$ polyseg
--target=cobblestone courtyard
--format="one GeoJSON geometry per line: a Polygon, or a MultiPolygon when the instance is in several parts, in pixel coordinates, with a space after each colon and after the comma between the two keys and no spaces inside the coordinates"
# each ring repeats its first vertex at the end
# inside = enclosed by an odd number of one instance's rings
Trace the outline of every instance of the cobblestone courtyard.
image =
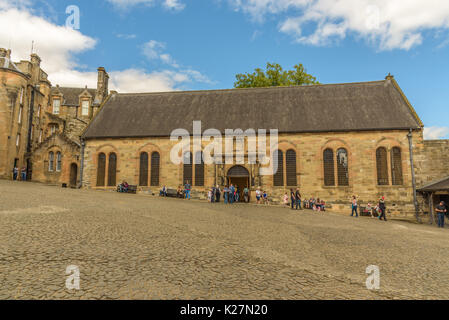
{"type": "Polygon", "coordinates": [[[36,184],[0,181],[0,299],[297,299],[336,299],[449,298],[449,230],[397,221],[382,222],[369,218],[358,218],[328,213],[298,212],[283,208],[236,205],[232,207],[201,202],[157,198],[96,191],[64,189],[36,184]],[[70,265],[80,266],[80,291],[70,291],[65,288],[66,268],[70,265]],[[370,265],[380,266],[381,290],[371,291],[366,289],[366,268],[370,265]]]}

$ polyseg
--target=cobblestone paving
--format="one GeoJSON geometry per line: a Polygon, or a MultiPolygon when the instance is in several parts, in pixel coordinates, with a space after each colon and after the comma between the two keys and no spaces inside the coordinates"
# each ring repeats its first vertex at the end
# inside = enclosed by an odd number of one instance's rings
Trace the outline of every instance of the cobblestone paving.
{"type": "Polygon", "coordinates": [[[73,190],[28,183],[0,181],[0,299],[397,299],[416,298],[420,299],[449,298],[449,230],[397,221],[382,222],[369,218],[353,218],[336,214],[293,211],[285,208],[238,205],[231,207],[219,204],[119,194],[99,191],[73,190]],[[380,266],[381,288],[375,292],[366,289],[366,268],[370,265],[380,266]],[[66,268],[70,265],[80,266],[80,291],[66,289],[66,268]]]}

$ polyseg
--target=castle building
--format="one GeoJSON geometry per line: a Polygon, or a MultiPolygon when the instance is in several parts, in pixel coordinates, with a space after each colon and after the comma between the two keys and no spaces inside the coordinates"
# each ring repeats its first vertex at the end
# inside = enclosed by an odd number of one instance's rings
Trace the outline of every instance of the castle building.
{"type": "Polygon", "coordinates": [[[75,187],[78,185],[81,147],[80,142],[80,136],[97,111],[100,105],[108,95],[108,75],[103,67],[98,69],[98,81],[96,89],[82,88],[74,88],[52,87],[47,75],[40,67],[41,60],[38,55],[32,53],[30,61],[11,62],[11,50],[0,49],[0,178],[11,179],[14,166],[20,169],[25,167],[27,171],[27,180],[55,184],[62,184],[75,187]]]}
{"type": "Polygon", "coordinates": [[[291,189],[300,188],[303,198],[321,198],[334,209],[347,210],[351,196],[357,195],[361,203],[376,203],[381,195],[387,198],[389,215],[409,217],[431,210],[431,205],[440,200],[449,200],[447,185],[449,140],[424,140],[422,122],[392,75],[388,75],[385,80],[358,83],[243,89],[132,94],[108,92],[108,75],[103,67],[98,69],[97,88],[65,88],[51,85],[46,74],[40,67],[40,58],[33,53],[30,61],[11,62],[9,50],[0,49],[0,178],[11,179],[14,166],[27,168],[28,178],[33,181],[76,187],[115,191],[118,184],[124,181],[137,186],[139,192],[157,194],[162,186],[175,189],[187,182],[192,183],[193,193],[201,197],[213,186],[236,185],[241,192],[245,187],[250,189],[253,202],[257,188],[268,193],[271,200],[278,202],[291,189]],[[271,154],[279,169],[273,174],[265,174],[271,164],[265,161],[271,154]],[[270,139],[277,132],[277,143],[273,145],[268,138],[265,145],[260,145],[263,129],[270,139]],[[255,157],[255,150],[251,147],[255,141],[262,148],[263,158],[255,157]],[[211,153],[212,163],[204,158],[211,153]]]}

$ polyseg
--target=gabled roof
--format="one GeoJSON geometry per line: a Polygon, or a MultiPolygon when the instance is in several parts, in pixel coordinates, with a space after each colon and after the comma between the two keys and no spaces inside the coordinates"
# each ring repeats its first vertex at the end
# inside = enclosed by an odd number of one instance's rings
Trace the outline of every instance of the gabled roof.
{"type": "Polygon", "coordinates": [[[449,191],[449,177],[447,177],[440,180],[434,181],[418,189],[418,191],[423,192],[428,192],[445,191],[449,191]]]}
{"type": "Polygon", "coordinates": [[[226,129],[278,129],[280,133],[326,132],[349,131],[421,129],[421,122],[395,84],[394,79],[381,81],[357,83],[303,86],[260,88],[200,91],[130,94],[112,94],[83,135],[84,139],[101,138],[168,136],[175,129],[182,128],[192,133],[192,123],[196,120],[202,120],[202,130],[215,128],[222,132],[226,129]]]}
{"type": "Polygon", "coordinates": [[[52,87],[51,92],[52,96],[53,95],[61,93],[63,94],[64,102],[63,100],[62,105],[69,106],[79,106],[79,98],[82,93],[86,90],[92,97],[92,102],[95,97],[96,91],[96,89],[88,88],[83,88],[61,87],[52,87]]]}

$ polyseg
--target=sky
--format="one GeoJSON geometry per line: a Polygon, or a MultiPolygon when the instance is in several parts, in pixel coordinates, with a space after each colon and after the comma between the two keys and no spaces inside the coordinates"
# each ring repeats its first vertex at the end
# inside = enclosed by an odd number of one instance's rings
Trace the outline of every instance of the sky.
{"type": "Polygon", "coordinates": [[[96,68],[104,66],[110,75],[110,88],[122,92],[150,92],[180,90],[203,90],[232,88],[238,73],[252,72],[256,68],[264,68],[267,62],[275,62],[288,69],[300,63],[323,84],[383,80],[389,72],[393,75],[425,124],[425,138],[430,139],[449,138],[449,0],[180,0],[0,0],[0,47],[11,48],[14,61],[29,59],[34,40],[34,52],[41,56],[43,69],[47,72],[53,85],[96,87],[96,68]]]}

